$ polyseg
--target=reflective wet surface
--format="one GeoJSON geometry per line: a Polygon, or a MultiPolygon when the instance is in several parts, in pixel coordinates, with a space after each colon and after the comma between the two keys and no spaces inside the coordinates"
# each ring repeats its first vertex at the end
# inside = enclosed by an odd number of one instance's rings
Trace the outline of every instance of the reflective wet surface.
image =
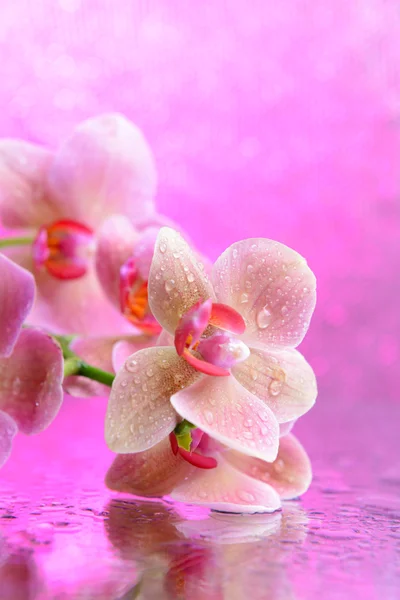
{"type": "Polygon", "coordinates": [[[304,599],[325,598],[397,599],[400,594],[400,492],[399,445],[397,430],[400,411],[394,404],[390,418],[383,414],[379,403],[365,405],[362,420],[354,408],[336,414],[333,403],[321,404],[297,426],[297,434],[309,451],[315,467],[315,475],[311,490],[300,500],[286,503],[282,512],[271,515],[239,516],[215,513],[193,507],[115,495],[105,489],[101,481],[112,456],[101,441],[105,403],[103,399],[83,400],[67,399],[60,416],[49,430],[36,438],[18,438],[11,459],[2,472],[0,510],[1,521],[0,592],[1,599],[162,599],[304,599]]]}

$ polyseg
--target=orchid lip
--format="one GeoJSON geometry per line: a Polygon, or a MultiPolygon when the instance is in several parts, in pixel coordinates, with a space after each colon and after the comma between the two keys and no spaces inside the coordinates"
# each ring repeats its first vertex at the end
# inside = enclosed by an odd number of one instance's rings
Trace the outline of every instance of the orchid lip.
{"type": "MultiPolygon", "coordinates": [[[[169,437],[172,451],[175,455],[179,454],[185,461],[191,464],[196,467],[204,469],[209,469],[217,467],[217,461],[214,457],[201,454],[195,451],[201,440],[195,440],[195,444],[191,444],[191,450],[186,450],[179,446],[177,438],[174,432],[172,432],[169,437]],[[192,445],[197,446],[192,450],[192,445]]],[[[200,439],[201,439],[203,432],[200,432],[200,439]]]]}
{"type": "Polygon", "coordinates": [[[250,351],[244,343],[229,333],[240,334],[245,331],[245,322],[239,313],[232,308],[224,304],[214,303],[209,299],[204,302],[200,300],[181,317],[175,332],[175,347],[178,355],[183,357],[186,361],[198,371],[211,376],[225,376],[230,375],[229,369],[249,357],[250,351]],[[210,325],[218,330],[210,337],[201,338],[210,325]],[[197,350],[202,358],[194,355],[190,350],[197,350]]]}
{"type": "Polygon", "coordinates": [[[32,250],[34,262],[37,268],[45,268],[49,274],[56,278],[64,280],[80,278],[86,274],[88,269],[90,257],[93,247],[93,231],[83,224],[70,220],[60,220],[49,225],[45,225],[40,228],[34,241],[32,250]]]}

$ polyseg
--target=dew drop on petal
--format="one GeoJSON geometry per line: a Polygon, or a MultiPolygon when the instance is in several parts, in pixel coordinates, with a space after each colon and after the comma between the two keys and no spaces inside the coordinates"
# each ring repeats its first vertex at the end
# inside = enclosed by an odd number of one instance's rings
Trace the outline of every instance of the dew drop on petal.
{"type": "Polygon", "coordinates": [[[271,395],[276,396],[282,391],[283,383],[282,381],[276,380],[275,379],[271,381],[268,388],[271,395]]]}
{"type": "Polygon", "coordinates": [[[271,314],[268,309],[264,306],[258,313],[256,319],[257,324],[260,329],[264,329],[267,328],[271,321],[271,314]]]}
{"type": "Polygon", "coordinates": [[[288,310],[287,306],[283,306],[281,309],[281,313],[284,315],[287,315],[289,311],[288,310]]]}
{"type": "Polygon", "coordinates": [[[214,420],[213,413],[210,411],[205,411],[204,415],[205,419],[210,426],[212,424],[214,420]]]}
{"type": "Polygon", "coordinates": [[[240,297],[240,301],[242,304],[247,303],[249,298],[247,293],[242,293],[240,297]]]}
{"type": "Polygon", "coordinates": [[[165,289],[167,293],[171,292],[172,290],[175,286],[175,281],[174,279],[170,279],[165,282],[165,289]]]}
{"type": "Polygon", "coordinates": [[[285,467],[284,461],[282,459],[278,458],[274,463],[274,468],[278,473],[283,471],[285,467]]]}
{"type": "Polygon", "coordinates": [[[243,501],[246,502],[254,502],[255,500],[255,499],[254,495],[249,492],[242,490],[241,489],[238,493],[238,498],[243,501]]]}
{"type": "Polygon", "coordinates": [[[160,244],[159,249],[161,253],[165,253],[167,248],[167,246],[164,242],[160,244]]]}
{"type": "Polygon", "coordinates": [[[125,367],[127,371],[132,372],[136,372],[137,370],[137,361],[135,360],[129,360],[125,363],[125,367]]]}
{"type": "Polygon", "coordinates": [[[190,283],[193,283],[195,279],[195,275],[194,277],[193,273],[188,273],[187,277],[187,281],[190,283]]]}
{"type": "Polygon", "coordinates": [[[233,258],[237,258],[238,253],[237,249],[233,249],[232,253],[233,257],[233,258]]]}

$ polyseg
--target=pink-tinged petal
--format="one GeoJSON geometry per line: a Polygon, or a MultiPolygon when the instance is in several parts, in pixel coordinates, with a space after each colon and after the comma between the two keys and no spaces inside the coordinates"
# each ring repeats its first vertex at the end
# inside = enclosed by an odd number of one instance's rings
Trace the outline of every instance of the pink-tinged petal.
{"type": "Polygon", "coordinates": [[[279,441],[279,427],[275,417],[266,404],[242,387],[234,376],[221,378],[213,377],[204,377],[189,387],[182,390],[172,396],[171,403],[180,415],[220,442],[232,448],[250,455],[271,461],[275,459],[277,454],[279,441]]]}
{"type": "Polygon", "coordinates": [[[185,461],[198,468],[205,469],[209,469],[216,468],[217,464],[217,460],[214,457],[202,455],[196,452],[191,452],[186,450],[180,447],[178,451],[182,457],[185,461]]]}
{"type": "Polygon", "coordinates": [[[170,397],[181,388],[194,382],[199,375],[181,358],[177,356],[174,348],[168,347],[159,347],[140,350],[127,359],[124,366],[117,375],[111,391],[106,417],[105,432],[106,441],[110,449],[118,453],[126,453],[141,452],[153,446],[169,435],[178,422],[178,417],[170,403],[170,397]]]}
{"type": "Polygon", "coordinates": [[[296,420],[292,420],[294,421],[289,421],[284,423],[280,423],[279,426],[280,434],[279,432],[280,438],[285,436],[289,434],[292,430],[296,422],[296,420]]]}
{"type": "Polygon", "coordinates": [[[125,215],[134,221],[153,213],[153,199],[156,188],[156,171],[151,151],[142,133],[135,125],[119,114],[106,114],[88,120],[79,125],[58,151],[48,175],[49,188],[64,215],[96,228],[108,215],[119,213],[125,215]]]}
{"type": "Polygon", "coordinates": [[[246,240],[232,244],[217,260],[212,271],[212,280],[218,301],[233,307],[242,315],[246,323],[246,330],[244,339],[255,342],[262,342],[270,346],[285,347],[295,347],[301,342],[307,330],[316,303],[316,280],[305,259],[295,251],[282,244],[266,239],[261,238],[246,240]]]}
{"type": "Polygon", "coordinates": [[[179,455],[174,455],[171,449],[168,437],[148,450],[134,454],[120,454],[115,458],[106,475],[106,486],[115,491],[150,497],[159,497],[169,494],[178,483],[187,476],[194,468],[185,461],[179,455]]]}
{"type": "Polygon", "coordinates": [[[279,496],[271,486],[248,476],[235,469],[220,456],[218,456],[218,465],[215,469],[205,470],[198,469],[192,473],[174,489],[170,496],[177,501],[208,506],[213,509],[221,511],[242,513],[271,512],[279,509],[281,505],[279,496]]]}
{"type": "Polygon", "coordinates": [[[244,387],[268,405],[280,423],[296,419],[307,412],[314,405],[317,395],[316,379],[313,370],[301,354],[295,349],[277,351],[261,348],[251,349],[251,353],[249,358],[232,369],[232,373],[244,387]]]}
{"type": "Polygon", "coordinates": [[[11,415],[22,432],[28,434],[38,433],[45,429],[57,415],[63,399],[62,381],[63,377],[63,361],[61,348],[50,336],[37,329],[23,329],[10,357],[0,359],[0,409],[11,415]]]}
{"type": "Polygon", "coordinates": [[[210,324],[211,324],[220,329],[228,331],[237,334],[242,334],[245,332],[246,326],[244,319],[236,310],[227,305],[219,303],[213,303],[210,318],[210,324]]]}
{"type": "Polygon", "coordinates": [[[134,248],[134,260],[140,276],[143,280],[148,281],[154,253],[155,246],[159,231],[159,228],[151,227],[140,233],[134,248]]]}
{"type": "Polygon", "coordinates": [[[182,316],[199,301],[205,302],[209,297],[213,298],[213,291],[207,276],[204,271],[204,266],[200,266],[198,258],[178,232],[168,228],[162,228],[157,239],[149,280],[149,300],[152,313],[163,328],[173,334],[182,316]]]}
{"type": "Polygon", "coordinates": [[[120,307],[120,269],[132,255],[135,244],[139,238],[138,233],[128,218],[122,215],[113,215],[106,220],[101,227],[98,233],[95,261],[97,274],[100,282],[107,296],[114,305],[119,309],[120,307]]]}
{"type": "Polygon", "coordinates": [[[29,318],[29,323],[48,329],[55,333],[62,333],[102,337],[132,334],[132,327],[126,319],[110,303],[103,292],[93,268],[91,267],[87,274],[80,279],[61,281],[42,271],[34,271],[37,288],[37,296],[35,304],[29,318]]]}
{"type": "Polygon", "coordinates": [[[251,457],[246,456],[234,451],[228,451],[224,454],[224,458],[233,466],[237,469],[256,479],[269,484],[275,489],[282,499],[293,499],[304,493],[308,488],[312,479],[312,473],[310,461],[305,450],[300,443],[293,435],[290,434],[280,439],[278,455],[275,461],[270,463],[251,457]]]}
{"type": "Polygon", "coordinates": [[[21,328],[31,309],[33,304],[35,292],[34,280],[31,274],[14,263],[4,256],[0,254],[0,356],[9,356],[15,344],[21,328]]]}
{"type": "Polygon", "coordinates": [[[37,228],[45,223],[54,221],[60,216],[49,195],[46,191],[46,175],[50,166],[53,156],[51,152],[39,146],[23,141],[3,138],[0,142],[0,220],[5,227],[14,228],[37,228]]]}
{"type": "Polygon", "coordinates": [[[155,345],[160,346],[174,346],[174,337],[170,333],[165,330],[162,330],[159,336],[155,345]]]}
{"type": "Polygon", "coordinates": [[[230,371],[218,366],[211,363],[205,361],[197,357],[190,352],[185,350],[182,356],[188,363],[190,365],[200,373],[215,377],[225,377],[230,375],[230,371]]]}
{"type": "Polygon", "coordinates": [[[8,459],[10,455],[12,447],[12,443],[14,438],[18,431],[17,425],[13,419],[8,415],[4,412],[0,410],[0,467],[2,467],[8,459]]]}
{"type": "Polygon", "coordinates": [[[142,349],[152,347],[155,345],[155,341],[154,337],[140,335],[136,336],[130,336],[125,339],[118,340],[114,345],[112,351],[112,370],[117,373],[123,366],[128,358],[133,354],[142,349]]]}

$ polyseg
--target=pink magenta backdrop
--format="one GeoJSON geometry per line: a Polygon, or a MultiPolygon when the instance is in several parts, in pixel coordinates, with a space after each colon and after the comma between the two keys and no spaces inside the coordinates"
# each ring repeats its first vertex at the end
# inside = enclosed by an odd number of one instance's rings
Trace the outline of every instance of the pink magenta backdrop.
{"type": "MultiPolygon", "coordinates": [[[[54,147],[80,120],[105,111],[120,111],[141,126],[153,149],[159,170],[159,210],[177,221],[212,260],[234,240],[261,235],[282,241],[305,255],[319,282],[318,304],[308,337],[301,348],[318,375],[320,393],[317,405],[297,428],[317,467],[325,456],[324,474],[336,481],[357,481],[377,470],[398,483],[399,442],[392,424],[399,415],[400,359],[399,261],[400,251],[400,11],[396,0],[240,0],[224,1],[152,0],[14,0],[0,5],[0,134],[6,136],[19,136],[54,147]],[[346,459],[327,454],[326,445],[333,449],[346,447],[346,459]]],[[[31,451],[40,461],[46,448],[53,448],[55,462],[79,472],[79,445],[66,460],[61,435],[82,435],[82,444],[92,444],[101,460],[97,462],[95,482],[99,482],[110,459],[101,442],[102,414],[92,401],[84,407],[87,422],[74,429],[77,401],[72,401],[42,439],[17,441],[15,454],[3,471],[9,486],[31,451]]],[[[373,564],[364,560],[365,571],[360,576],[360,597],[371,599],[385,597],[379,582],[370,575],[373,564]]],[[[310,562],[315,584],[303,580],[304,588],[322,594],[323,579],[317,580],[318,560],[310,562]]],[[[318,490],[314,487],[306,497],[306,507],[318,509],[318,490]]],[[[339,545],[347,538],[343,528],[337,537],[339,545]]]]}

